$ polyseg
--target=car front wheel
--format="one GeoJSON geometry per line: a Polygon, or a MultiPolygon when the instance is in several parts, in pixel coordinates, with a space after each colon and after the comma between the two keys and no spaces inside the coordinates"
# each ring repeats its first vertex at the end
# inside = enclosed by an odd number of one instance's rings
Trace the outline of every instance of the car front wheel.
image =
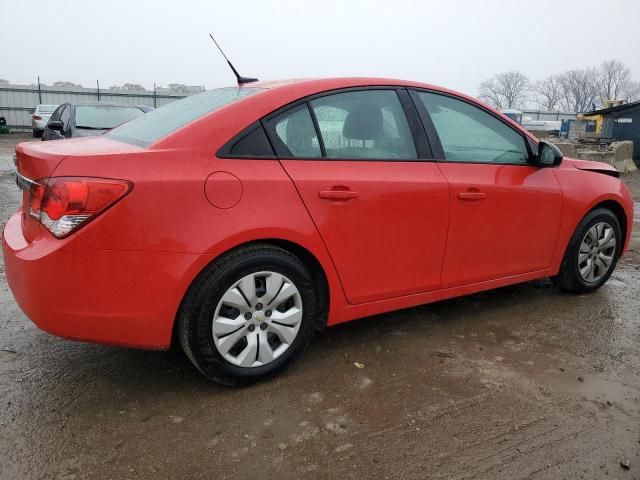
{"type": "Polygon", "coordinates": [[[578,226],[571,239],[562,262],[561,268],[556,280],[560,287],[571,292],[584,293],[598,289],[606,282],[611,275],[618,261],[623,243],[622,234],[620,224],[615,214],[606,208],[598,208],[588,213],[578,226]]]}
{"type": "Polygon", "coordinates": [[[261,244],[244,247],[225,255],[205,270],[193,284],[183,302],[178,320],[178,336],[185,353],[199,370],[210,379],[229,386],[246,385],[281,372],[306,349],[315,331],[316,309],[312,278],[306,267],[298,258],[287,251],[270,245],[261,244]]]}

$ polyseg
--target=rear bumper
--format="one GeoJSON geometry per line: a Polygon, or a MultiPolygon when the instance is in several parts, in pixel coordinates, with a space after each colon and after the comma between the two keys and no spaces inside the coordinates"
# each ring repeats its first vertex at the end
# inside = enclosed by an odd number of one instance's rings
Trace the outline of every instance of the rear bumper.
{"type": "Polygon", "coordinates": [[[200,255],[185,253],[139,252],[95,249],[89,246],[76,234],[59,241],[44,232],[29,244],[22,234],[20,211],[11,217],[3,232],[3,253],[7,280],[17,302],[24,312],[38,327],[47,332],[68,339],[149,349],[167,349],[170,345],[174,319],[182,298],[201,263],[207,261],[200,255]]]}

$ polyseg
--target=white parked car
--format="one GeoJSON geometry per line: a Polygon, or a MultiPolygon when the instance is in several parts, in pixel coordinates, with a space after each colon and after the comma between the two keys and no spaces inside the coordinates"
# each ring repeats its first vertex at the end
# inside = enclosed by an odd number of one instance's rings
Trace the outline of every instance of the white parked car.
{"type": "Polygon", "coordinates": [[[43,133],[46,125],[49,119],[58,106],[59,105],[39,104],[32,115],[32,129],[34,137],[40,137],[43,133]]]}

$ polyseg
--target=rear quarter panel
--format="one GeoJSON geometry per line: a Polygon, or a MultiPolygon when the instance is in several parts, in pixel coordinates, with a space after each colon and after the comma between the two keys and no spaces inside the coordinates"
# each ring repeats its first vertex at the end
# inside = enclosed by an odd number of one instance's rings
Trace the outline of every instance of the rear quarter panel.
{"type": "MultiPolygon", "coordinates": [[[[175,304],[176,311],[187,289],[197,275],[219,255],[237,246],[257,240],[280,239],[295,243],[312,253],[324,269],[331,292],[329,316],[346,303],[343,291],[328,253],[293,184],[277,160],[217,159],[211,149],[201,150],[180,148],[174,149],[147,150],[126,154],[75,156],[67,157],[55,171],[55,176],[86,175],[130,180],[134,186],[132,191],[122,200],[77,233],[79,239],[94,249],[142,252],[167,252],[197,254],[192,265],[182,272],[175,289],[175,298],[168,300],[175,304]],[[238,178],[241,184],[241,197],[235,205],[229,208],[219,208],[210,203],[205,192],[205,181],[213,172],[225,172],[238,178]]],[[[208,185],[207,189],[215,189],[217,185],[208,185]]]]}

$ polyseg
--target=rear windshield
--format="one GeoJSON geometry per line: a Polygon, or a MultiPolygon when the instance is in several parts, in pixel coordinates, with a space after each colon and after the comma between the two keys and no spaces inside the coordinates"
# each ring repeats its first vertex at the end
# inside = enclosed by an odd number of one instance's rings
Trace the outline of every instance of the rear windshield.
{"type": "Polygon", "coordinates": [[[41,113],[53,113],[58,106],[56,105],[39,105],[38,111],[41,113]]]}
{"type": "Polygon", "coordinates": [[[145,147],[155,142],[190,122],[223,106],[231,103],[239,99],[263,91],[259,88],[240,87],[216,89],[193,95],[171,103],[149,112],[138,118],[107,133],[106,136],[112,139],[145,147]]]}
{"type": "Polygon", "coordinates": [[[110,129],[136,117],[143,115],[145,113],[138,108],[134,107],[110,105],[85,105],[85,106],[76,106],[75,121],[76,128],[97,129],[110,129]]]}

